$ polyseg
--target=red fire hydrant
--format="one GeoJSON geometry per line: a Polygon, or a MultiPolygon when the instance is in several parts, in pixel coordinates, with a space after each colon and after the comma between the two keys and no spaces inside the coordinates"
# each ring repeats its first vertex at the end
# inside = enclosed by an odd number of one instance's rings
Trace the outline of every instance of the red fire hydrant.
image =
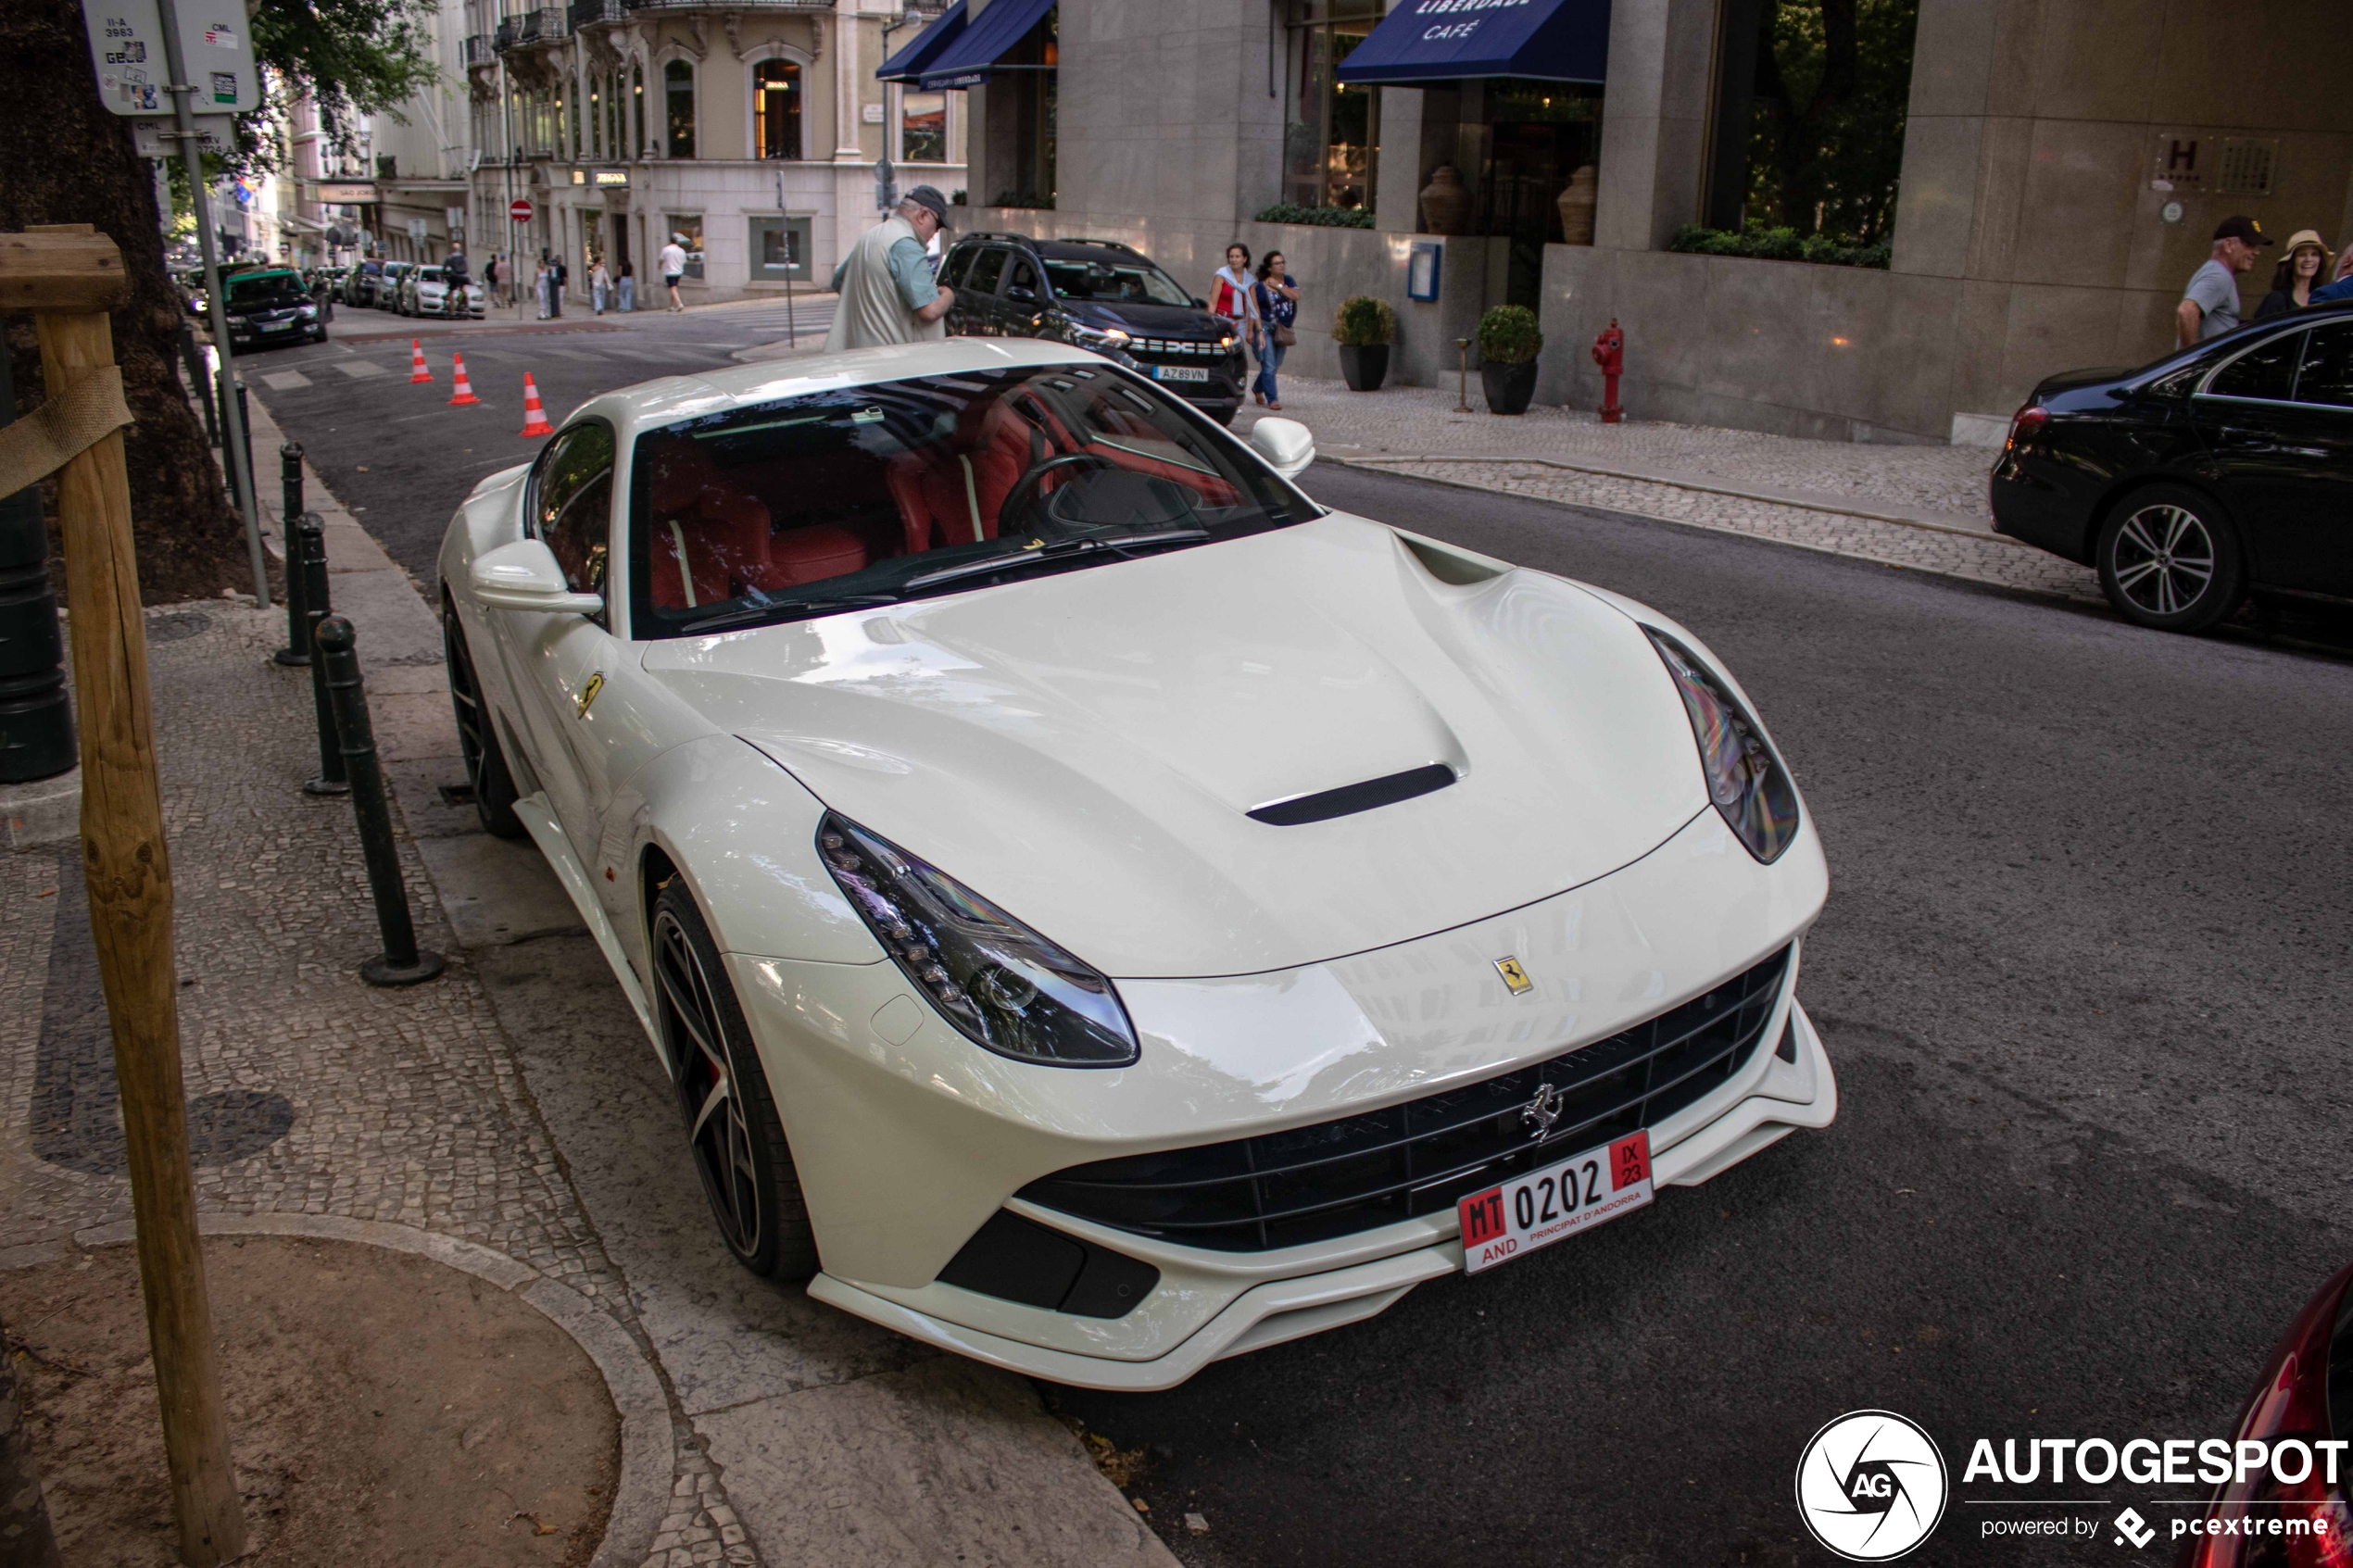
{"type": "Polygon", "coordinates": [[[1618,402],[1618,382],[1623,370],[1624,338],[1617,320],[1613,318],[1608,328],[1597,336],[1592,351],[1593,359],[1603,373],[1604,395],[1599,413],[1602,423],[1621,423],[1623,411],[1618,402]]]}

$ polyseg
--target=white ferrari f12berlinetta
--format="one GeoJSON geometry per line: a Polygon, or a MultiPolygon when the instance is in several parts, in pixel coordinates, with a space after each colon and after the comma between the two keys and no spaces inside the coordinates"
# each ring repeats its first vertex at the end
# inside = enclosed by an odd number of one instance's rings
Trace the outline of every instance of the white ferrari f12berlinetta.
{"type": "Polygon", "coordinates": [[[1304,427],[1268,418],[1243,443],[1128,369],[1051,342],[958,339],[661,380],[589,401],[528,465],[485,480],[453,518],[440,557],[451,690],[484,827],[535,841],[576,901],[665,1066],[721,1238],[745,1266],[935,1346],[1075,1386],[1164,1389],[1214,1361],[1373,1315],[1425,1279],[1500,1266],[1710,1176],[1836,1111],[1832,1070],[1794,992],[1802,938],[1825,902],[1826,867],[1809,813],[1743,692],[1694,635],[1633,601],[1317,505],[1294,483],[1315,455],[1304,427]]]}

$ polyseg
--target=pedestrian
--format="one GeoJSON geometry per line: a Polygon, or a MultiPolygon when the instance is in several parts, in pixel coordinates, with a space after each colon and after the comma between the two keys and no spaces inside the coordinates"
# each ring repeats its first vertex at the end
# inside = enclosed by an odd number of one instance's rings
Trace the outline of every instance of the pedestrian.
{"type": "Polygon", "coordinates": [[[618,281],[618,311],[624,313],[635,312],[635,288],[634,267],[632,260],[624,256],[621,261],[618,281]]]}
{"type": "Polygon", "coordinates": [[[1262,405],[1277,411],[1282,408],[1276,378],[1288,348],[1295,343],[1295,323],[1299,293],[1294,280],[1286,272],[1286,259],[1280,251],[1269,251],[1256,268],[1252,302],[1262,328],[1259,349],[1259,373],[1252,384],[1253,397],[1262,405]]]}
{"type": "Polygon", "coordinates": [[[1254,351],[1259,342],[1258,322],[1252,299],[1252,281],[1250,275],[1250,252],[1246,246],[1236,241],[1226,249],[1226,265],[1214,275],[1211,310],[1232,324],[1236,335],[1245,338],[1254,351]]]}
{"type": "Polygon", "coordinates": [[[2241,324],[2237,275],[2252,269],[2260,249],[2271,245],[2256,220],[2242,214],[2225,218],[2214,231],[2210,257],[2195,273],[2176,311],[2178,346],[2186,348],[2233,330],[2241,324]]]}
{"type": "Polygon", "coordinates": [[[593,265],[590,279],[593,313],[599,317],[605,312],[611,284],[610,274],[600,257],[593,265]]]}
{"type": "Polygon", "coordinates": [[[568,270],[560,252],[554,257],[551,266],[551,282],[549,291],[550,319],[560,318],[562,301],[568,282],[568,270]]]}
{"type": "Polygon", "coordinates": [[[686,237],[683,233],[673,232],[670,244],[661,248],[658,257],[658,263],[668,295],[669,309],[676,313],[684,308],[679,294],[679,285],[685,271],[686,257],[684,247],[686,237]]]}
{"type": "Polygon", "coordinates": [[[827,351],[945,338],[945,316],[954,301],[953,290],[936,282],[926,256],[928,241],[947,228],[947,200],[936,187],[920,183],[908,191],[892,215],[860,237],[835,270],[830,286],[838,298],[825,345],[827,351]]]}
{"type": "Polygon", "coordinates": [[[2353,244],[2349,244],[2338,256],[2334,269],[2334,281],[2324,286],[2313,288],[2310,295],[2310,304],[2331,303],[2353,298],[2353,244]]]}
{"type": "Polygon", "coordinates": [[[536,265],[534,276],[534,289],[538,319],[544,320],[550,317],[550,295],[553,281],[553,273],[547,257],[543,254],[536,265]]]}
{"type": "Polygon", "coordinates": [[[496,307],[503,303],[499,290],[499,269],[498,253],[493,252],[484,261],[483,271],[483,283],[487,307],[496,307]]]}
{"type": "Polygon", "coordinates": [[[2333,257],[2316,231],[2309,229],[2296,232],[2286,243],[2285,252],[2275,268],[2271,289],[2257,308],[2253,319],[2259,321],[2309,306],[2313,290],[2322,285],[2333,257]]]}

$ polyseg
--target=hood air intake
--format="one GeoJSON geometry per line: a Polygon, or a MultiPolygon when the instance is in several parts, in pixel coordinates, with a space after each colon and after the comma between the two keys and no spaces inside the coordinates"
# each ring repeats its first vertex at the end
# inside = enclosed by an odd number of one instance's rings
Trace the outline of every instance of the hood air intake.
{"type": "Polygon", "coordinates": [[[1444,763],[1433,764],[1321,792],[1267,803],[1246,812],[1250,818],[1274,826],[1300,825],[1354,814],[1434,792],[1456,782],[1454,771],[1444,763]]]}

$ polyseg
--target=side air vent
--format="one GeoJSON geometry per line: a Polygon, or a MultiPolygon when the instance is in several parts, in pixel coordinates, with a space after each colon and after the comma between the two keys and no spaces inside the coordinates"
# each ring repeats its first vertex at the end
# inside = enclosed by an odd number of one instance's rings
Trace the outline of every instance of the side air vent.
{"type": "Polygon", "coordinates": [[[1454,771],[1445,763],[1433,764],[1325,791],[1270,802],[1247,811],[1249,817],[1275,826],[1300,825],[1354,814],[1434,792],[1456,782],[1454,771]]]}

